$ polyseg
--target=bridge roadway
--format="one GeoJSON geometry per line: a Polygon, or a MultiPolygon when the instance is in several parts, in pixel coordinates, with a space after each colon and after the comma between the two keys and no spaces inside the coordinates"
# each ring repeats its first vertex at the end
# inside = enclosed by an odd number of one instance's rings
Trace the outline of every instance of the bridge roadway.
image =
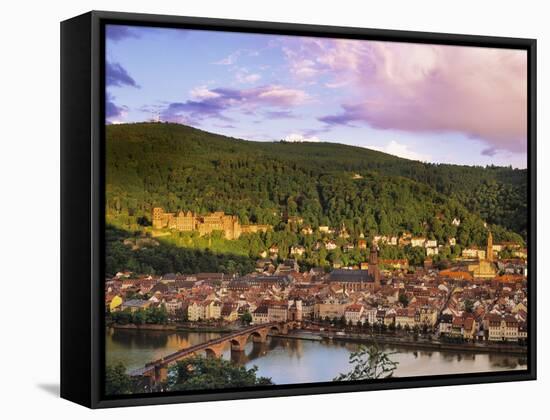
{"type": "Polygon", "coordinates": [[[189,357],[201,351],[206,351],[210,350],[214,355],[219,356],[219,351],[214,350],[220,348],[230,341],[233,346],[234,341],[237,347],[243,347],[243,341],[246,342],[250,336],[256,333],[260,341],[265,341],[268,332],[273,328],[280,332],[286,331],[287,324],[279,322],[272,322],[270,323],[260,324],[245,328],[209,341],[179,350],[164,357],[148,363],[143,367],[130,372],[130,376],[138,377],[141,376],[152,376],[156,375],[156,369],[163,368],[184,358],[189,357]]]}

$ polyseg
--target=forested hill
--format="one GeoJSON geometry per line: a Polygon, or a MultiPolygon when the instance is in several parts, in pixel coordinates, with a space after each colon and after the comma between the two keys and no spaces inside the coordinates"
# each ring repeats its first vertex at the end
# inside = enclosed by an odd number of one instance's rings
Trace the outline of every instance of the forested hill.
{"type": "Polygon", "coordinates": [[[363,148],[331,143],[254,142],[221,136],[182,125],[163,123],[137,123],[107,126],[107,203],[108,217],[148,218],[152,206],[161,206],[170,211],[181,209],[203,213],[219,210],[238,215],[242,223],[267,223],[277,226],[283,213],[302,216],[305,224],[340,226],[344,223],[351,232],[393,234],[407,230],[415,234],[425,233],[442,241],[449,235],[461,237],[463,244],[482,242],[485,237],[482,221],[494,225],[496,235],[510,237],[509,230],[525,236],[526,224],[526,171],[500,167],[475,167],[421,163],[363,148]],[[455,216],[463,221],[459,229],[449,223],[455,216]]]}

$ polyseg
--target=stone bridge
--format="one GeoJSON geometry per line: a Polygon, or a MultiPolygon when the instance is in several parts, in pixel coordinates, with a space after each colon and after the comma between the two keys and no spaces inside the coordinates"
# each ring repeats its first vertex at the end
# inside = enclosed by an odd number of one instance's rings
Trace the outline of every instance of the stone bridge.
{"type": "Polygon", "coordinates": [[[150,385],[158,384],[165,381],[167,377],[168,367],[185,358],[192,357],[204,352],[207,357],[221,357],[224,349],[229,342],[231,347],[231,352],[243,352],[247,342],[251,337],[253,342],[262,343],[266,342],[268,334],[287,334],[289,329],[294,329],[300,325],[296,322],[272,322],[270,323],[256,325],[245,328],[206,342],[185,348],[154,361],[148,363],[143,367],[130,372],[130,376],[149,378],[150,385]]]}

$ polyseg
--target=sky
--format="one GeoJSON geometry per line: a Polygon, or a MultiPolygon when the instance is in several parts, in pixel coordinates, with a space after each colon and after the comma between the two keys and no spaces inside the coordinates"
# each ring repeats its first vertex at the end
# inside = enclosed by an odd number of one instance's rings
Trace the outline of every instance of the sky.
{"type": "Polygon", "coordinates": [[[327,141],[370,148],[406,158],[428,162],[473,165],[527,167],[527,53],[523,50],[515,50],[341,39],[238,33],[196,30],[106,25],[106,124],[157,120],[181,123],[228,136],[257,141],[327,141]]]}

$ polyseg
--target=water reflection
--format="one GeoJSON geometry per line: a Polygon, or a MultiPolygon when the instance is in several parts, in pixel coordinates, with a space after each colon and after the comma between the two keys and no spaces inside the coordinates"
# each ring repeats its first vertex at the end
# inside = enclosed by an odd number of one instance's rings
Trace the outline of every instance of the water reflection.
{"type": "MultiPolygon", "coordinates": [[[[359,346],[355,343],[328,340],[320,341],[299,340],[275,337],[268,337],[267,342],[262,343],[253,342],[251,338],[245,346],[244,351],[231,351],[229,343],[224,347],[223,358],[248,367],[258,366],[258,375],[271,377],[275,384],[304,383],[329,381],[340,373],[348,371],[350,367],[348,360],[350,353],[357,350],[359,346]]],[[[395,377],[497,371],[519,369],[527,369],[526,357],[498,354],[420,350],[382,346],[384,350],[396,353],[390,357],[399,363],[395,373],[395,377]]],[[[164,332],[151,331],[117,330],[106,333],[107,363],[122,362],[130,369],[138,368],[149,362],[181,349],[219,337],[219,333],[164,332]]]]}
{"type": "Polygon", "coordinates": [[[117,329],[109,329],[106,334],[106,358],[107,364],[111,364],[121,362],[125,364],[129,370],[135,369],[141,367],[149,361],[158,359],[181,349],[186,348],[219,337],[219,333],[206,332],[202,333],[177,332],[155,331],[144,331],[117,329]]]}

